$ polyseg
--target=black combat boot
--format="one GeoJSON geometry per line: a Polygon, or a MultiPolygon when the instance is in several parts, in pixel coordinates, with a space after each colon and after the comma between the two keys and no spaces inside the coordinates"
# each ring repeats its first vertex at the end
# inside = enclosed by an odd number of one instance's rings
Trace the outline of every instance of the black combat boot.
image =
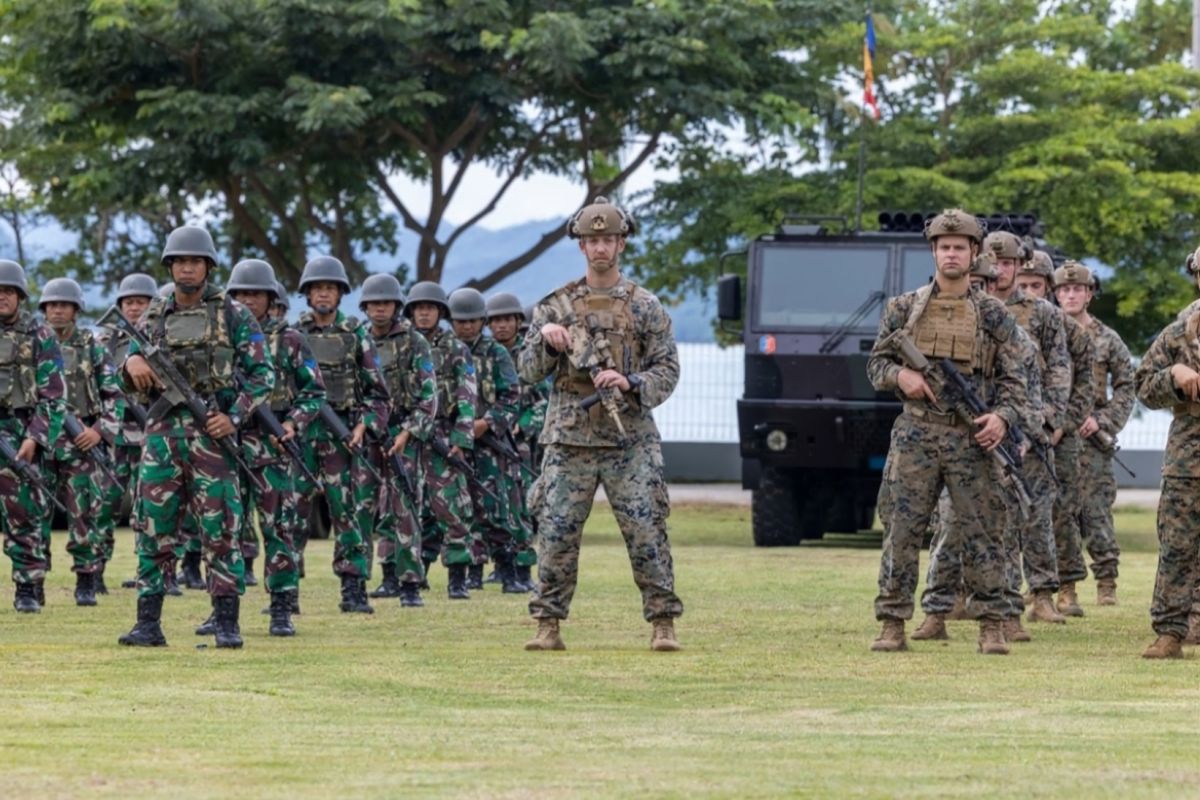
{"type": "Polygon", "coordinates": [[[532,580],[531,573],[531,565],[517,565],[514,567],[517,581],[521,587],[521,591],[527,593],[535,591],[536,588],[532,580]]]}
{"type": "Polygon", "coordinates": [[[373,598],[384,598],[399,597],[401,590],[400,583],[398,579],[395,564],[387,563],[382,564],[383,580],[377,589],[369,595],[373,598]]]}
{"type": "Polygon", "coordinates": [[[401,607],[423,607],[423,601],[420,595],[419,586],[419,582],[401,582],[399,593],[401,607]]]}
{"type": "Polygon", "coordinates": [[[502,583],[499,570],[494,568],[484,580],[483,584],[495,584],[502,583]]]}
{"type": "Polygon", "coordinates": [[[216,603],[215,598],[210,598],[213,608],[206,620],[195,629],[195,635],[200,636],[209,636],[214,635],[217,631],[216,603]]]}
{"type": "MultiPolygon", "coordinates": [[[[471,564],[468,570],[467,589],[478,591],[483,589],[483,564],[471,564]]],[[[498,563],[496,568],[499,569],[498,563]]]]}
{"type": "Polygon", "coordinates": [[[101,561],[99,569],[94,575],[94,590],[96,595],[109,595],[105,580],[106,561],[101,561]]]}
{"type": "Polygon", "coordinates": [[[244,558],[244,585],[250,587],[258,585],[258,581],[253,572],[254,559],[253,557],[244,558]]]}
{"type": "Polygon", "coordinates": [[[164,591],[167,596],[178,597],[184,595],[178,583],[175,565],[173,560],[164,565],[162,573],[164,585],[164,591]]]}
{"type": "Polygon", "coordinates": [[[96,606],[97,604],[94,587],[94,575],[90,573],[76,573],[75,601],[77,606],[96,606]]]}
{"type": "Polygon", "coordinates": [[[239,618],[240,599],[238,595],[214,597],[214,613],[216,617],[215,643],[217,648],[240,648],[244,645],[240,635],[239,618]]]}
{"type": "Polygon", "coordinates": [[[374,609],[370,605],[366,597],[365,580],[351,575],[341,575],[341,592],[342,598],[339,608],[344,613],[357,613],[374,614],[374,609]]]}
{"type": "Polygon", "coordinates": [[[436,559],[423,559],[424,571],[424,576],[419,585],[420,590],[424,591],[429,589],[428,577],[432,566],[435,563],[436,559]]]}
{"type": "Polygon", "coordinates": [[[504,552],[497,555],[497,570],[500,575],[504,593],[525,593],[525,588],[519,583],[516,572],[515,558],[512,553],[504,552]]]}
{"type": "Polygon", "coordinates": [[[39,613],[41,609],[41,604],[37,601],[35,586],[33,583],[15,583],[15,593],[13,605],[16,611],[22,613],[39,613]]]}
{"type": "Polygon", "coordinates": [[[123,581],[122,580],[121,588],[128,589],[137,589],[137,580],[135,576],[135,578],[123,581]]]}
{"type": "Polygon", "coordinates": [[[45,592],[45,584],[44,579],[38,579],[32,582],[35,599],[40,606],[44,608],[47,604],[45,592]]]}
{"type": "Polygon", "coordinates": [[[274,636],[286,637],[295,635],[295,629],[291,620],[291,609],[295,590],[272,592],[271,597],[269,635],[274,636]]]}
{"type": "Polygon", "coordinates": [[[454,600],[465,600],[471,598],[467,586],[467,566],[459,564],[448,566],[448,598],[454,600]]]}
{"type": "Polygon", "coordinates": [[[164,595],[160,594],[139,596],[138,601],[137,622],[130,632],[122,636],[118,640],[120,644],[129,646],[156,647],[166,646],[167,642],[160,625],[162,607],[164,595]]]}
{"type": "Polygon", "coordinates": [[[184,586],[190,590],[203,590],[207,588],[200,569],[201,559],[201,553],[189,551],[184,554],[182,561],[182,573],[184,586]]]}

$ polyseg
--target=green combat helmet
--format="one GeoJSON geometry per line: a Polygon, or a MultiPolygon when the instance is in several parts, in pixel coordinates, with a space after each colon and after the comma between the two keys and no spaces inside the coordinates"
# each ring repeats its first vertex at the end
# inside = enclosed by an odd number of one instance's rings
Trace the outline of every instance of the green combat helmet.
{"type": "Polygon", "coordinates": [[[1041,250],[1034,250],[1030,259],[1021,266],[1019,272],[1021,274],[1039,276],[1045,278],[1049,282],[1053,280],[1054,269],[1052,260],[1049,254],[1041,250]]]}
{"type": "Polygon", "coordinates": [[[447,295],[444,289],[436,283],[431,281],[422,281],[413,285],[410,289],[404,311],[405,316],[411,318],[412,314],[412,308],[419,303],[430,303],[439,307],[442,319],[448,318],[450,314],[447,295]]]}
{"type": "Polygon", "coordinates": [[[587,236],[616,235],[626,237],[636,233],[637,225],[632,216],[625,210],[611,203],[606,197],[597,196],[593,203],[582,208],[567,223],[567,231],[570,238],[579,238],[587,236]]]}
{"type": "Polygon", "coordinates": [[[450,294],[447,302],[451,320],[458,321],[466,321],[486,318],[487,314],[487,307],[484,297],[478,290],[464,287],[456,290],[450,294]]]}
{"type": "Polygon", "coordinates": [[[203,257],[208,259],[211,267],[216,265],[218,260],[212,237],[206,229],[196,226],[183,226],[173,230],[168,236],[161,258],[161,263],[169,268],[171,259],[178,256],[186,256],[203,257]]]}
{"type": "Polygon", "coordinates": [[[7,286],[16,288],[22,300],[29,298],[25,271],[21,265],[14,261],[4,259],[0,259],[0,286],[7,286]]]}
{"type": "Polygon", "coordinates": [[[151,299],[157,295],[158,287],[154,278],[146,273],[131,273],[121,280],[116,296],[117,302],[128,297],[144,297],[151,299]]]}
{"type": "Polygon", "coordinates": [[[373,274],[364,281],[361,294],[359,306],[360,310],[365,310],[367,302],[395,302],[397,314],[402,311],[405,301],[404,295],[399,281],[391,274],[373,274]]]}
{"type": "Polygon", "coordinates": [[[1006,231],[995,231],[987,235],[983,241],[983,250],[988,253],[995,259],[1012,259],[1024,261],[1026,255],[1026,249],[1021,239],[1014,234],[1006,231]]]}
{"type": "Polygon", "coordinates": [[[1067,285],[1084,285],[1090,288],[1094,287],[1092,273],[1087,267],[1076,261],[1068,260],[1053,273],[1054,289],[1067,285]]]}
{"type": "Polygon", "coordinates": [[[528,322],[525,311],[516,295],[506,292],[500,292],[487,299],[486,311],[489,319],[496,317],[511,315],[515,316],[522,322],[528,322]]]}
{"type": "Polygon", "coordinates": [[[301,294],[305,294],[306,288],[309,284],[321,282],[329,282],[339,284],[342,289],[343,293],[348,293],[351,288],[349,279],[343,263],[337,258],[330,256],[317,256],[307,262],[302,272],[298,290],[301,294]]]}
{"type": "Polygon", "coordinates": [[[265,261],[257,259],[248,259],[240,261],[236,264],[230,274],[229,282],[226,288],[228,292],[241,291],[262,291],[274,296],[276,292],[276,281],[274,271],[270,264],[265,261]]]}
{"type": "Polygon", "coordinates": [[[54,278],[45,285],[38,303],[39,310],[44,311],[46,304],[53,302],[62,302],[74,304],[77,309],[83,309],[84,303],[82,288],[77,282],[69,278],[54,278]]]}
{"type": "Polygon", "coordinates": [[[984,234],[983,229],[976,217],[958,208],[945,210],[927,221],[925,227],[925,236],[928,241],[933,242],[939,237],[945,235],[965,236],[979,246],[982,242],[984,234]]]}

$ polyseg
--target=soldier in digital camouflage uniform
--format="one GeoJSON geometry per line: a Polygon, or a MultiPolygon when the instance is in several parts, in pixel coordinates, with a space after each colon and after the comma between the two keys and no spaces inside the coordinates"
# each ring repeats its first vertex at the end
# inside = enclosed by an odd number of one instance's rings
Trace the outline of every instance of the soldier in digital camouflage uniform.
{"type": "Polygon", "coordinates": [[[171,296],[153,301],[139,324],[149,341],[167,353],[179,373],[209,405],[208,418],[199,421],[179,399],[159,391],[162,382],[134,340],[123,368],[127,388],[150,393],[152,400],[140,467],[138,501],[146,529],[138,538],[138,621],[132,630],[118,640],[123,645],[160,646],[167,644],[160,625],[164,588],[164,569],[170,567],[182,517],[191,514],[201,536],[216,624],[216,645],[220,648],[242,647],[239,625],[240,596],[244,593],[243,564],[237,540],[244,512],[237,461],[225,446],[237,452],[236,433],[258,405],[266,401],[274,385],[274,374],[265,354],[263,333],[250,312],[208,281],[218,259],[211,236],[204,228],[185,226],[170,232],[161,261],[170,270],[175,286],[171,296]]]}
{"type": "MultiPolygon", "coordinates": [[[[103,438],[113,440],[124,412],[124,399],[112,359],[90,330],[78,328],[77,317],[84,305],[82,287],[71,278],[56,278],[47,282],[38,303],[39,309],[57,337],[64,364],[67,410],[84,428],[72,440],[65,428],[46,454],[45,471],[56,493],[61,493],[66,507],[69,538],[67,548],[76,577],[75,600],[78,606],[96,606],[96,580],[105,556],[104,542],[98,525],[103,494],[110,481],[87,455],[95,447],[103,448],[103,438]]],[[[49,548],[51,515],[44,517],[44,538],[49,548]]]]}
{"type": "MultiPolygon", "coordinates": [[[[0,260],[0,436],[16,451],[16,455],[44,477],[40,467],[39,449],[45,450],[60,436],[65,408],[65,384],[62,358],[55,335],[49,326],[39,322],[21,305],[28,297],[25,271],[16,261],[0,260]]],[[[42,519],[51,503],[50,499],[24,479],[10,463],[0,457],[0,526],[4,533],[4,552],[12,561],[15,588],[14,607],[20,613],[38,613],[44,603],[44,579],[49,567],[49,553],[42,533],[42,519]]]]}
{"type": "MultiPolygon", "coordinates": [[[[541,452],[539,437],[544,423],[551,379],[537,383],[521,382],[517,415],[511,431],[526,470],[518,469],[508,489],[513,501],[510,507],[514,511],[513,527],[520,526],[524,545],[515,555],[514,562],[517,582],[526,592],[535,589],[532,581],[531,568],[536,562],[536,551],[533,544],[535,534],[534,521],[528,510],[527,503],[529,484],[526,478],[540,470],[541,452]]],[[[515,294],[501,292],[487,299],[487,323],[493,337],[508,350],[515,365],[525,346],[527,314],[515,294]]]]}
{"type": "Polygon", "coordinates": [[[423,605],[418,589],[425,577],[422,561],[420,455],[431,435],[437,410],[437,382],[429,343],[402,314],[404,297],[399,281],[393,275],[375,274],[364,282],[360,305],[370,321],[370,332],[379,356],[380,365],[391,399],[385,457],[384,474],[387,482],[379,502],[379,514],[376,528],[379,538],[379,555],[384,577],[373,597],[399,597],[402,607],[419,607],[423,605]],[[398,476],[391,464],[392,457],[398,457],[404,474],[398,476]]]}
{"type": "MultiPolygon", "coordinates": [[[[478,390],[475,368],[469,349],[450,331],[440,325],[440,321],[449,317],[446,292],[436,283],[425,281],[411,287],[403,313],[429,342],[437,386],[437,409],[431,437],[447,447],[450,458],[461,459],[474,449],[474,419],[478,390]]],[[[448,573],[448,595],[450,599],[468,600],[467,575],[468,566],[484,563],[486,553],[482,542],[473,531],[473,509],[467,474],[453,466],[448,458],[436,452],[432,445],[422,449],[422,473],[425,485],[422,495],[422,557],[426,573],[440,554],[448,573]]]]}
{"type": "MultiPolygon", "coordinates": [[[[103,552],[100,569],[96,574],[96,594],[107,594],[104,578],[106,563],[112,559],[115,543],[115,527],[126,493],[136,498],[136,479],[144,435],[141,423],[133,409],[134,402],[144,411],[144,398],[126,396],[123,416],[111,441],[112,462],[120,483],[109,482],[105,484],[98,520],[99,534],[102,540],[103,552]]],[[[155,279],[144,273],[133,273],[120,280],[116,298],[117,308],[125,318],[136,324],[158,291],[155,279]]],[[[96,340],[105,348],[113,362],[115,370],[120,370],[128,353],[129,345],[128,338],[111,325],[102,325],[95,331],[96,340]]],[[[130,525],[135,532],[143,530],[142,522],[131,512],[130,525]]],[[[129,587],[136,588],[136,578],[129,587]]]]}
{"type": "Polygon", "coordinates": [[[670,317],[654,295],[621,276],[618,259],[635,227],[632,217],[606,199],[600,196],[569,219],[568,234],[577,240],[587,264],[585,276],[567,284],[537,303],[520,363],[521,377],[533,384],[555,375],[542,436],[545,449],[541,474],[532,487],[529,505],[539,524],[539,586],[528,608],[538,623],[537,635],[524,646],[528,650],[564,650],[559,625],[568,615],[577,580],[582,528],[591,511],[597,485],[602,483],[628,550],[636,584],[641,592],[644,618],[652,624],[651,648],[658,651],[679,650],[673,623],[684,611],[674,588],[674,572],[666,526],[670,506],[663,470],[661,440],[650,411],[668,398],[678,383],[680,367],[670,317]],[[580,402],[600,391],[605,399],[584,410],[580,402]]]}
{"type": "MultiPolygon", "coordinates": [[[[310,311],[302,313],[297,327],[306,337],[325,383],[327,402],[352,434],[349,447],[357,451],[363,447],[368,430],[376,438],[386,435],[388,398],[376,351],[365,325],[354,317],[343,314],[337,307],[351,286],[342,262],[330,256],[319,256],[309,260],[302,273],[298,291],[306,296],[310,311]]],[[[373,488],[357,458],[351,459],[344,443],[338,442],[326,425],[319,420],[306,431],[305,455],[308,466],[322,481],[335,543],[332,571],[341,578],[341,610],[345,613],[373,613],[365,588],[369,570],[369,540],[364,536],[363,519],[359,512],[365,502],[372,502],[373,488]]],[[[301,478],[299,520],[309,520],[314,489],[301,478]]]]}
{"type": "MultiPolygon", "coordinates": [[[[1094,294],[1091,281],[1093,277],[1084,265],[1068,261],[1054,273],[1055,293],[1063,310],[1081,324],[1092,340],[1094,348],[1094,387],[1096,392],[1093,411],[1077,429],[1082,442],[1080,465],[1081,483],[1085,487],[1079,520],[1081,536],[1092,559],[1091,568],[1097,583],[1097,605],[1115,605],[1120,550],[1116,541],[1113,524],[1112,507],[1116,497],[1116,483],[1113,471],[1113,451],[1101,442],[1113,442],[1130,417],[1134,402],[1133,364],[1129,350],[1115,331],[1088,314],[1087,308],[1094,294]]],[[[1073,564],[1065,571],[1070,575],[1078,575],[1082,564],[1073,564]]]]}
{"type": "MultiPolygon", "coordinates": [[[[1200,568],[1197,568],[1196,583],[1193,593],[1193,600],[1191,610],[1188,617],[1188,631],[1183,640],[1183,645],[1200,645],[1200,568]]],[[[1186,257],[1185,268],[1189,276],[1200,289],[1200,248],[1186,257]]],[[[1177,315],[1177,321],[1184,321],[1194,314],[1200,311],[1200,298],[1191,303],[1177,315]]]]}
{"type": "Polygon", "coordinates": [[[987,655],[1008,653],[1002,622],[1012,607],[1006,592],[1004,543],[1006,516],[989,451],[1003,441],[1011,425],[1021,420],[1029,398],[1017,324],[999,301],[970,287],[969,271],[984,235],[975,217],[953,208],[930,220],[926,228],[935,263],[935,282],[890,300],[880,322],[879,337],[868,361],[868,376],[877,391],[896,391],[905,405],[894,426],[877,507],[885,529],[875,613],[884,625],[871,649],[888,652],[906,650],[905,621],[912,616],[921,541],[942,487],[948,487],[955,514],[950,544],[962,553],[967,613],[980,621],[979,650],[987,655]],[[906,366],[887,338],[900,329],[907,333],[920,351],[933,362],[945,358],[952,359],[982,397],[993,398],[991,410],[968,425],[933,393],[923,374],[906,366]]]}

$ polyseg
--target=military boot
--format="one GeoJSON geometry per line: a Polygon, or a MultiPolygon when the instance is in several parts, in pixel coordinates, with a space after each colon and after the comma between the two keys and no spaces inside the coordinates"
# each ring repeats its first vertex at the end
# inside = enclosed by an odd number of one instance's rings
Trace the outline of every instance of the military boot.
{"type": "Polygon", "coordinates": [[[522,588],[522,592],[528,593],[537,590],[533,582],[531,574],[531,566],[527,565],[518,565],[514,567],[517,579],[522,588]]]}
{"type": "Polygon", "coordinates": [[[254,557],[244,558],[244,585],[248,587],[257,586],[259,582],[255,576],[253,571],[254,561],[254,557]]]}
{"type": "Polygon", "coordinates": [[[201,559],[201,552],[186,552],[182,560],[182,571],[184,586],[190,590],[203,590],[207,588],[200,569],[201,559]]]}
{"type": "Polygon", "coordinates": [[[423,607],[423,601],[420,595],[419,586],[419,582],[401,582],[399,591],[400,603],[401,607],[423,607]]]}
{"type": "Polygon", "coordinates": [[[94,590],[96,595],[108,595],[109,593],[105,581],[106,561],[101,561],[98,571],[94,575],[94,590]]]}
{"type": "MultiPolygon", "coordinates": [[[[483,589],[483,564],[471,564],[468,570],[467,587],[470,590],[478,591],[483,589]]],[[[501,569],[498,561],[497,563],[497,570],[501,569]]]]}
{"type": "Polygon", "coordinates": [[[915,640],[948,640],[949,638],[945,624],[946,614],[931,613],[927,615],[917,630],[914,631],[911,638],[915,640]]]}
{"type": "Polygon", "coordinates": [[[184,595],[178,583],[174,561],[168,563],[163,569],[163,573],[164,591],[167,596],[178,597],[184,595]]]}
{"type": "Polygon", "coordinates": [[[950,612],[946,615],[945,619],[951,621],[956,621],[967,620],[971,618],[968,614],[966,608],[966,598],[964,594],[958,593],[955,597],[954,604],[950,612]]]}
{"type": "Polygon", "coordinates": [[[510,553],[504,552],[497,557],[496,564],[497,570],[501,576],[502,588],[502,593],[524,593],[525,590],[518,581],[515,569],[514,556],[510,553]]]}
{"type": "Polygon", "coordinates": [[[45,592],[45,584],[44,579],[37,579],[32,582],[34,596],[38,604],[43,608],[47,606],[47,602],[45,592]]]}
{"type": "Polygon", "coordinates": [[[1055,610],[1051,590],[1039,590],[1034,592],[1032,607],[1028,612],[1028,619],[1032,622],[1041,622],[1059,624],[1065,624],[1067,618],[1056,609],[1055,610]]]}
{"type": "Polygon", "coordinates": [[[121,582],[121,588],[128,589],[133,589],[137,588],[137,581],[136,577],[133,579],[126,580],[121,582]]]}
{"type": "Polygon", "coordinates": [[[543,618],[538,620],[538,629],[535,637],[525,643],[524,649],[528,651],[566,650],[565,644],[560,634],[559,627],[559,619],[543,618]]]}
{"type": "Polygon", "coordinates": [[[1068,617],[1084,617],[1084,612],[1079,603],[1074,582],[1065,582],[1060,585],[1057,607],[1058,611],[1068,617]]]}
{"type": "Polygon", "coordinates": [[[432,565],[435,563],[436,559],[421,559],[424,567],[424,575],[419,585],[420,590],[424,591],[430,589],[428,578],[432,565]]]}
{"type": "Polygon", "coordinates": [[[375,598],[386,598],[399,597],[401,588],[396,571],[396,565],[389,563],[382,564],[383,580],[377,589],[370,593],[370,597],[375,598]]]}
{"type": "Polygon", "coordinates": [[[1011,651],[1005,636],[1002,622],[994,620],[981,620],[978,643],[978,652],[987,655],[1007,655],[1011,651]]]}
{"type": "Polygon", "coordinates": [[[74,594],[75,600],[77,606],[87,607],[96,606],[97,604],[94,587],[94,575],[90,573],[76,573],[76,586],[74,594]]]}
{"type": "Polygon", "coordinates": [[[1116,593],[1117,586],[1114,578],[1102,578],[1097,580],[1097,605],[1102,606],[1114,606],[1118,604],[1116,593]]]}
{"type": "Polygon", "coordinates": [[[465,600],[471,598],[467,586],[467,566],[459,564],[448,566],[448,598],[454,600],[465,600]]]}
{"type": "Polygon", "coordinates": [[[681,646],[676,637],[672,618],[659,618],[652,620],[651,651],[668,652],[682,650],[681,646]]]}
{"type": "Polygon", "coordinates": [[[271,594],[270,615],[269,635],[283,637],[295,636],[295,629],[291,619],[292,595],[295,590],[274,592],[271,594]]]}
{"type": "Polygon", "coordinates": [[[216,606],[215,597],[210,597],[210,601],[212,606],[212,610],[206,620],[195,629],[195,635],[200,636],[209,636],[214,635],[217,631],[217,627],[216,606]]]}
{"type": "Polygon", "coordinates": [[[243,647],[243,641],[240,634],[239,619],[240,597],[236,595],[214,597],[214,613],[216,617],[215,643],[217,648],[229,648],[236,649],[243,647]]]}
{"type": "Polygon", "coordinates": [[[905,634],[905,621],[897,619],[884,619],[880,636],[872,644],[870,650],[878,652],[893,652],[904,651],[908,649],[905,634]]]}
{"type": "Polygon", "coordinates": [[[1192,611],[1189,615],[1188,621],[1189,623],[1188,632],[1182,643],[1186,645],[1200,645],[1200,612],[1196,611],[1192,611]]]}
{"type": "Polygon", "coordinates": [[[493,569],[483,581],[484,584],[494,584],[503,583],[498,569],[493,569]]]}
{"type": "Polygon", "coordinates": [[[33,583],[16,583],[13,606],[16,611],[22,613],[39,613],[42,607],[36,598],[36,591],[33,583]]]}
{"type": "Polygon", "coordinates": [[[366,596],[365,580],[351,575],[341,575],[341,592],[342,598],[339,608],[344,613],[354,613],[373,614],[374,610],[366,596]]]}
{"type": "Polygon", "coordinates": [[[137,622],[130,632],[120,637],[119,644],[128,646],[155,647],[167,646],[167,642],[161,628],[161,613],[164,595],[160,594],[139,596],[137,606],[137,622]]]}
{"type": "Polygon", "coordinates": [[[1032,641],[1031,635],[1024,629],[1019,616],[1005,619],[1001,624],[1002,630],[1006,641],[1010,643],[1020,642],[1022,643],[1032,641]]]}
{"type": "Polygon", "coordinates": [[[1183,657],[1180,638],[1170,634],[1164,634],[1158,636],[1154,643],[1143,652],[1142,659],[1175,659],[1183,657]]]}

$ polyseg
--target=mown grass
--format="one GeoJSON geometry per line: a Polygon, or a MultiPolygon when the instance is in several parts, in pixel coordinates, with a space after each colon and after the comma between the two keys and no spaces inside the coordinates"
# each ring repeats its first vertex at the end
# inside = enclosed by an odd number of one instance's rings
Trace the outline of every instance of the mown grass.
{"type": "MultiPolygon", "coordinates": [[[[6,797],[128,796],[213,797],[599,796],[1044,797],[1083,794],[1093,797],[1193,796],[1200,786],[1200,660],[1152,664],[1137,657],[1150,638],[1147,612],[1154,567],[1153,512],[1120,513],[1118,523],[1124,548],[1119,607],[1098,609],[1090,582],[1083,587],[1087,619],[1034,630],[1035,640],[1005,659],[976,656],[972,624],[954,623],[950,643],[915,643],[910,654],[870,654],[877,545],[764,550],[750,547],[748,508],[678,507],[671,519],[679,591],[688,609],[678,628],[685,652],[652,655],[623,546],[605,509],[599,506],[585,538],[581,586],[565,634],[567,653],[529,654],[520,647],[532,631],[522,599],[489,589],[467,603],[448,603],[440,569],[424,609],[410,611],[380,600],[373,618],[339,615],[328,542],[313,543],[295,640],[268,639],[261,590],[250,590],[243,613],[244,651],[199,650],[191,628],[208,612],[206,596],[193,592],[166,604],[166,650],[134,651],[115,645],[134,618],[133,592],[116,589],[94,610],[73,607],[65,557],[51,579],[49,608],[35,618],[0,609],[0,784],[6,797]]],[[[132,572],[130,540],[122,537],[111,583],[132,572]]]]}

